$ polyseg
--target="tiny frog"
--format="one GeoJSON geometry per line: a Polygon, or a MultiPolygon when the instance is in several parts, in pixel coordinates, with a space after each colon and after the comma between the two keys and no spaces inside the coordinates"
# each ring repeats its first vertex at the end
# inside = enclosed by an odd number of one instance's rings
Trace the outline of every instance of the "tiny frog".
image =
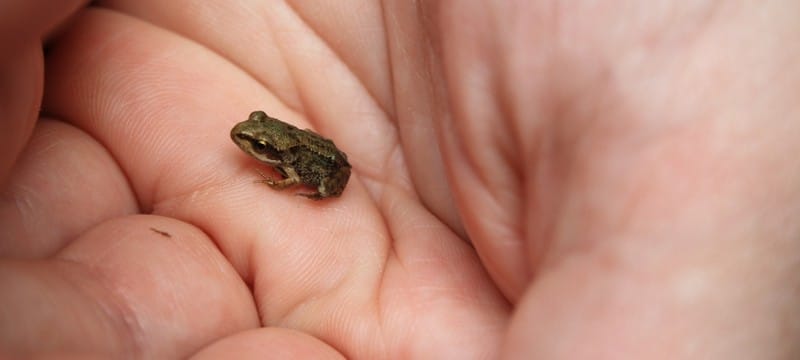
{"type": "Polygon", "coordinates": [[[282,189],[297,185],[305,185],[317,189],[312,193],[296,193],[314,200],[340,196],[348,181],[351,171],[351,166],[348,162],[346,154],[338,149],[331,140],[327,139],[308,129],[304,130],[267,115],[264,111],[255,111],[250,114],[248,119],[235,125],[232,129],[230,135],[233,141],[248,155],[272,167],[285,178],[278,181],[263,175],[264,179],[260,181],[275,189],[282,189]]]}

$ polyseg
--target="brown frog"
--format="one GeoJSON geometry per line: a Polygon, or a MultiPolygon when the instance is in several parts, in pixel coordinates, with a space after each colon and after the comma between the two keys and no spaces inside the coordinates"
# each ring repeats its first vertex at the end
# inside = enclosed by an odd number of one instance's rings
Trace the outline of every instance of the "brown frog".
{"type": "Polygon", "coordinates": [[[351,166],[348,162],[346,154],[338,149],[331,140],[327,139],[308,129],[304,130],[267,115],[264,111],[255,111],[250,114],[248,119],[235,125],[232,129],[230,135],[232,139],[244,152],[258,160],[271,166],[285,178],[277,181],[265,176],[263,182],[275,189],[282,189],[296,185],[305,185],[317,189],[312,193],[296,193],[314,200],[340,196],[348,181],[351,171],[351,166]]]}

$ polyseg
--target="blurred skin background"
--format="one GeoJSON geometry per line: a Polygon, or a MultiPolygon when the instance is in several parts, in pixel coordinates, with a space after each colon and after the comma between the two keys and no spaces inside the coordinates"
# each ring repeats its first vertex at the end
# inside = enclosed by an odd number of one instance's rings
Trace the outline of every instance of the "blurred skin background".
{"type": "Polygon", "coordinates": [[[108,1],[86,2],[32,0],[0,3],[0,313],[0,357],[277,358],[790,359],[800,357],[800,156],[800,50],[797,2],[479,1],[268,1],[210,2],[108,1]],[[353,175],[341,198],[314,202],[255,183],[264,167],[239,151],[229,138],[229,129],[255,109],[333,139],[353,166],[353,175]]]}

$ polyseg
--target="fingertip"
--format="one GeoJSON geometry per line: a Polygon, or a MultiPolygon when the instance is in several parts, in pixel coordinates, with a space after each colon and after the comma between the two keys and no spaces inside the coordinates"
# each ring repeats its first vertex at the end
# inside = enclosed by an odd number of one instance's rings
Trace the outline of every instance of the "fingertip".
{"type": "Polygon", "coordinates": [[[307,334],[289,329],[277,328],[258,328],[233,335],[216,342],[194,355],[192,359],[197,360],[226,358],[247,359],[262,359],[266,357],[278,359],[345,359],[340,353],[322,341],[307,334]]]}

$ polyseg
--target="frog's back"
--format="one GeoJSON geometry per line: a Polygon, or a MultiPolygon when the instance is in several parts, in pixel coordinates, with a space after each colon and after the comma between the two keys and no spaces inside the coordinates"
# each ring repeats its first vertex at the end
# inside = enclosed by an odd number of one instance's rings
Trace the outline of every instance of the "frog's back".
{"type": "Polygon", "coordinates": [[[323,137],[309,130],[305,130],[304,132],[298,133],[298,144],[302,144],[304,146],[310,151],[333,162],[335,166],[341,167],[343,166],[350,167],[346,154],[339,150],[335,145],[332,140],[323,137]]]}
{"type": "Polygon", "coordinates": [[[329,183],[328,188],[332,191],[338,184],[343,188],[350,177],[351,167],[343,153],[339,152],[331,156],[324,156],[313,151],[308,148],[303,149],[295,149],[298,151],[292,151],[293,160],[292,164],[294,169],[300,178],[302,183],[308,185],[316,187],[325,183],[329,183]]]}

